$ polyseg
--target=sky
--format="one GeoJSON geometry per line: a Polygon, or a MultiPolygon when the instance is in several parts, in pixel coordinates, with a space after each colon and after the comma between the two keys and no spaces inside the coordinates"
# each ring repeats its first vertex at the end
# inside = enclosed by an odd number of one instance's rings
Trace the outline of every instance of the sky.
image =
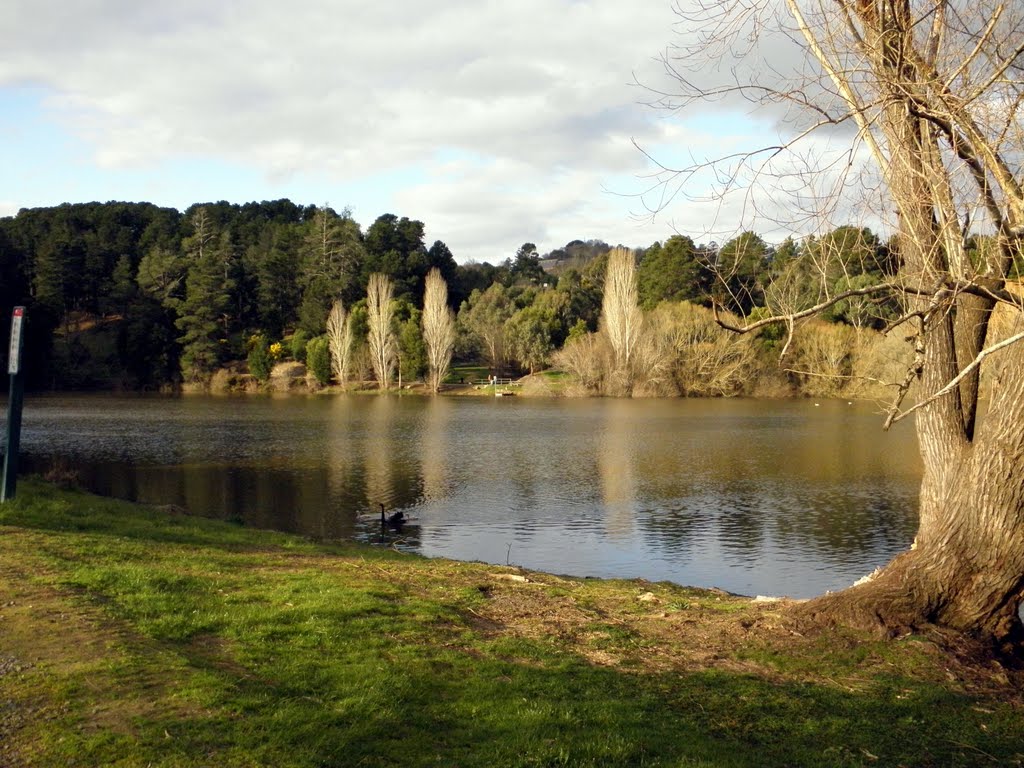
{"type": "Polygon", "coordinates": [[[380,214],[391,213],[425,222],[427,243],[443,239],[459,261],[503,261],[528,241],[544,253],[577,238],[642,248],[678,232],[699,242],[724,241],[744,227],[755,227],[771,242],[787,233],[759,219],[742,199],[701,202],[684,198],[707,198],[709,177],[694,177],[684,195],[663,205],[650,158],[669,165],[770,141],[774,123],[736,102],[674,113],[650,107],[651,89],[670,87],[659,59],[684,34],[670,0],[518,0],[452,0],[371,2],[347,0],[188,0],[141,2],[134,0],[5,0],[0,22],[0,217],[28,207],[106,200],[146,201],[183,210],[195,202],[288,199],[349,209],[365,230],[380,214]]]}

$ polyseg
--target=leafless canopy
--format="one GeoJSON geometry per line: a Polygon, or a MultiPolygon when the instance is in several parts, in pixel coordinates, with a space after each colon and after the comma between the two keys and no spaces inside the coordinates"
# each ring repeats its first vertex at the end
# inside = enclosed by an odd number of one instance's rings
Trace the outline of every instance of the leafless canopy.
{"type": "Polygon", "coordinates": [[[455,320],[454,315],[448,305],[448,292],[446,282],[438,269],[434,267],[428,274],[426,280],[422,321],[423,338],[427,349],[429,385],[432,392],[438,392],[442,383],[448,372],[456,340],[455,320]]]}
{"type": "Polygon", "coordinates": [[[328,347],[331,360],[332,373],[343,390],[347,385],[351,361],[353,334],[352,317],[346,310],[340,298],[334,302],[327,319],[326,328],[328,340],[328,347]]]}
{"type": "Polygon", "coordinates": [[[381,389],[388,389],[395,369],[397,345],[391,326],[393,311],[392,301],[393,285],[384,274],[375,273],[370,276],[368,286],[367,303],[368,325],[368,342],[373,370],[381,389]]]}
{"type": "Polygon", "coordinates": [[[614,351],[616,375],[622,378],[628,390],[634,377],[632,369],[642,333],[643,315],[639,307],[635,255],[630,249],[615,248],[609,254],[603,298],[601,320],[602,326],[614,351]]]}
{"type": "MultiPolygon", "coordinates": [[[[757,105],[777,126],[780,140],[749,151],[699,159],[681,169],[660,165],[655,206],[663,206],[714,172],[719,198],[745,194],[744,213],[750,217],[769,215],[780,221],[791,212],[790,225],[806,230],[810,221],[825,228],[839,217],[867,216],[879,226],[895,230],[904,268],[897,278],[838,292],[822,290],[812,304],[768,306],[775,312],[744,330],[782,321],[789,325],[853,297],[875,297],[895,291],[905,298],[906,314],[897,325],[912,323],[911,332],[922,339],[960,303],[985,308],[985,317],[969,319],[974,341],[958,348],[955,371],[944,371],[944,386],[959,375],[961,388],[977,385],[977,368],[994,350],[985,348],[990,310],[1000,303],[1019,313],[1022,300],[1004,285],[1021,253],[1024,219],[1021,162],[1024,157],[1024,126],[1020,110],[1024,89],[1024,8],[1018,3],[887,0],[735,1],[722,3],[692,2],[677,4],[682,29],[701,31],[667,53],[663,60],[675,89],[655,91],[657,106],[678,110],[715,108],[716,103],[757,105]],[[717,56],[717,68],[710,85],[696,74],[717,56]]],[[[899,409],[909,382],[902,382],[891,413],[894,421],[907,414],[899,409]]]]}

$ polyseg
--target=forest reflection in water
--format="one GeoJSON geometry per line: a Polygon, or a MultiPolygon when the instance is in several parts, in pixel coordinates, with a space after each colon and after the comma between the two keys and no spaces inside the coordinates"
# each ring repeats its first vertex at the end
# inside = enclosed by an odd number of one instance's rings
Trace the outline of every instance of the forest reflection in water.
{"type": "Polygon", "coordinates": [[[102,493],[154,503],[182,505],[194,513],[328,539],[380,540],[378,502],[415,519],[399,534],[387,533],[386,541],[427,555],[521,565],[566,574],[665,580],[750,594],[810,595],[845,586],[908,546],[914,534],[920,469],[915,437],[908,424],[884,433],[875,406],[842,401],[688,400],[539,400],[519,398],[430,398],[383,396],[172,398],[78,396],[30,398],[25,411],[23,446],[30,464],[40,469],[55,459],[74,463],[85,485],[102,493]]]}

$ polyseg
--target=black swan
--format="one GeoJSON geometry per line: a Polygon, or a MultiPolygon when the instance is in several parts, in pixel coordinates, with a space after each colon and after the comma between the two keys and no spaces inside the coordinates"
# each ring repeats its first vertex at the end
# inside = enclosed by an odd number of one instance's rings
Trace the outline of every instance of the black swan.
{"type": "Polygon", "coordinates": [[[381,524],[384,526],[389,525],[393,527],[400,527],[405,521],[404,511],[400,510],[390,515],[386,515],[385,510],[385,505],[380,503],[381,524]]]}

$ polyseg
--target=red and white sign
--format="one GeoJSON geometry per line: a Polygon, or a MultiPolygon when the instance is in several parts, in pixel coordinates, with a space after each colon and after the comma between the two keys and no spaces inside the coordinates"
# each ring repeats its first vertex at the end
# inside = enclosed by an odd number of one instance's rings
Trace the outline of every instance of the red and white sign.
{"type": "Polygon", "coordinates": [[[21,341],[22,326],[25,308],[23,307],[15,307],[13,311],[8,361],[8,374],[13,375],[19,373],[20,365],[21,341]]]}

